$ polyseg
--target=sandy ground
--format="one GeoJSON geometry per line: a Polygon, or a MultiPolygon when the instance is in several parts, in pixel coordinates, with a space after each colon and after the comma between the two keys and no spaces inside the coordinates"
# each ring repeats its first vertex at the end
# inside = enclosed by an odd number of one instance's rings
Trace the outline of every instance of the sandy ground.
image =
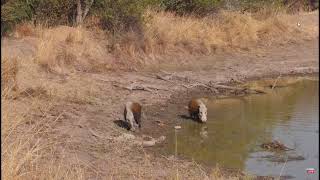
{"type": "MultiPolygon", "coordinates": [[[[168,73],[147,69],[141,72],[112,72],[95,74],[91,73],[79,73],[61,76],[46,77],[46,81],[64,86],[76,82],[78,86],[92,85],[92,94],[86,102],[70,101],[62,99],[50,102],[50,107],[47,111],[46,117],[52,120],[47,128],[48,132],[43,139],[52,139],[59,142],[54,149],[57,159],[62,159],[66,162],[73,164],[81,164],[86,170],[86,179],[125,179],[129,177],[136,179],[172,179],[176,174],[176,168],[179,169],[180,179],[205,179],[208,171],[193,162],[186,160],[179,160],[154,154],[151,147],[144,147],[134,142],[140,142],[145,134],[157,138],[166,134],[166,130],[173,127],[177,122],[179,115],[188,115],[184,106],[191,97],[213,96],[234,93],[219,89],[212,91],[202,86],[196,86],[196,84],[229,84],[268,77],[278,77],[278,76],[315,74],[319,72],[319,55],[318,46],[319,38],[316,39],[306,40],[298,44],[291,44],[272,46],[262,46],[254,51],[244,51],[235,53],[221,54],[204,58],[200,57],[192,63],[186,64],[179,68],[167,67],[161,68],[168,73]],[[141,131],[132,133],[116,124],[124,118],[122,114],[124,105],[128,100],[141,102],[147,118],[143,122],[141,131]],[[123,87],[142,87],[146,90],[129,90],[123,87]],[[177,113],[177,119],[170,119],[168,114],[177,113]],[[168,80],[158,79],[157,75],[168,78],[168,80]],[[166,125],[159,126],[157,121],[160,121],[166,125]]],[[[30,57],[33,53],[17,45],[14,40],[6,45],[13,47],[16,53],[20,53],[30,57]]],[[[39,120],[39,114],[34,113],[34,121],[39,120]]],[[[47,102],[49,98],[43,97],[39,101],[47,102]]],[[[22,103],[22,99],[16,99],[22,103]]],[[[25,128],[30,125],[26,123],[25,128]]]]}

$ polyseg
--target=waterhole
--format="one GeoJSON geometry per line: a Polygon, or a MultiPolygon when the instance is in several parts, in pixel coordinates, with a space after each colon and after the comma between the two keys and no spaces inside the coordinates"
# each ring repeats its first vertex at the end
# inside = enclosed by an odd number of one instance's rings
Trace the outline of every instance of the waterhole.
{"type": "Polygon", "coordinates": [[[276,88],[266,94],[260,95],[252,95],[244,97],[217,99],[211,99],[207,102],[208,112],[208,120],[206,124],[202,124],[189,120],[181,120],[181,129],[177,130],[175,138],[175,131],[173,127],[168,136],[168,141],[160,151],[174,155],[176,152],[178,156],[191,159],[208,166],[213,166],[218,164],[222,167],[240,169],[251,174],[262,176],[286,176],[295,179],[318,179],[319,175],[319,149],[318,145],[319,133],[319,113],[318,109],[319,105],[318,96],[319,80],[305,79],[285,87],[280,88],[276,88]],[[292,150],[286,151],[272,151],[262,148],[261,144],[277,140],[292,150]],[[316,174],[307,174],[306,168],[315,168],[316,174]]]}

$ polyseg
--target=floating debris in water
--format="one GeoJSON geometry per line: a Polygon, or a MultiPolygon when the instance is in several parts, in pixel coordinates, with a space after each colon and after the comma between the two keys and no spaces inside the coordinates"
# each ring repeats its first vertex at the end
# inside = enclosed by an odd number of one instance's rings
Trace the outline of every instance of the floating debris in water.
{"type": "Polygon", "coordinates": [[[268,150],[273,150],[284,151],[291,150],[293,149],[289,148],[283,144],[276,140],[271,142],[261,144],[261,147],[268,150]]]}

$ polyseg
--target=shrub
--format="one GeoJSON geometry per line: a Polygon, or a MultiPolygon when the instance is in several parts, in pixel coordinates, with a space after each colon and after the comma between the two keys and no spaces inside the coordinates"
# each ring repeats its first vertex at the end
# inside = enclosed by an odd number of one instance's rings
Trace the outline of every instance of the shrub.
{"type": "Polygon", "coordinates": [[[33,12],[32,7],[31,5],[30,7],[31,2],[22,0],[13,0],[11,1],[1,1],[1,27],[2,25],[1,32],[1,36],[6,32],[11,30],[14,26],[16,24],[21,22],[25,20],[31,20],[33,12]]]}
{"type": "MultiPolygon", "coordinates": [[[[145,10],[151,6],[158,6],[162,9],[181,15],[189,14],[202,16],[214,12],[219,9],[224,8],[233,10],[250,11],[252,12],[267,8],[275,9],[285,6],[294,9],[315,9],[318,5],[318,0],[133,0],[81,0],[82,8],[83,13],[87,7],[89,7],[88,16],[94,16],[100,19],[99,25],[103,28],[115,32],[130,31],[141,32],[141,27],[146,19],[143,15],[145,10]]],[[[16,24],[25,21],[31,21],[42,24],[44,23],[49,26],[62,25],[68,25],[75,24],[77,13],[77,0],[1,0],[1,26],[2,24],[1,37],[6,32],[13,28],[16,24]]],[[[84,18],[88,14],[85,13],[84,18]]]]}
{"type": "Polygon", "coordinates": [[[1,23],[2,27],[1,36],[6,32],[10,31],[15,25],[23,21],[29,21],[33,20],[40,23],[45,23],[50,26],[62,24],[68,24],[72,23],[72,19],[75,12],[75,4],[73,1],[65,0],[44,0],[46,1],[40,0],[11,0],[7,1],[1,1],[1,23]]]}
{"type": "Polygon", "coordinates": [[[94,2],[92,9],[92,13],[97,16],[101,17],[101,24],[103,28],[113,31],[113,32],[118,31],[126,31],[131,30],[136,31],[140,31],[142,23],[145,19],[143,16],[144,10],[150,5],[156,4],[156,0],[134,0],[136,1],[128,0],[98,0],[94,2]]]}
{"type": "Polygon", "coordinates": [[[34,9],[34,20],[41,23],[45,23],[49,26],[60,25],[70,25],[72,24],[75,17],[76,11],[76,1],[72,0],[73,1],[67,0],[34,0],[32,4],[32,8],[34,9]]]}
{"type": "Polygon", "coordinates": [[[275,10],[279,9],[284,8],[292,12],[300,10],[313,10],[317,8],[318,8],[318,4],[319,0],[223,0],[223,2],[224,8],[243,11],[255,12],[259,11],[263,9],[270,9],[275,10]]]}
{"type": "Polygon", "coordinates": [[[216,10],[220,2],[221,4],[222,0],[162,0],[161,4],[164,9],[168,11],[174,12],[180,15],[188,14],[205,15],[216,10]]]}
{"type": "MultiPolygon", "coordinates": [[[[60,25],[70,25],[75,23],[77,12],[77,1],[63,0],[10,0],[8,1],[1,1],[1,23],[4,27],[4,31],[10,30],[14,25],[23,21],[33,20],[35,22],[40,23],[44,23],[49,26],[60,25]]],[[[158,4],[157,0],[138,0],[134,1],[130,0],[95,0],[89,11],[89,15],[95,15],[101,19],[102,28],[110,30],[127,30],[140,28],[140,27],[144,20],[143,15],[144,10],[150,5],[154,4],[158,4]]],[[[86,0],[81,0],[82,8],[83,12],[86,4],[90,1],[86,0]]]]}

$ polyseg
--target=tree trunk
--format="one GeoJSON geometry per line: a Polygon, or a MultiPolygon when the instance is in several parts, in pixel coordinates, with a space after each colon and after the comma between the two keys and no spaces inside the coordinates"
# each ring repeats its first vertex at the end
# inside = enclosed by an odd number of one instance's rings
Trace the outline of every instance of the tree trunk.
{"type": "Polygon", "coordinates": [[[84,11],[82,11],[82,9],[81,0],[77,0],[77,9],[76,24],[78,26],[82,24],[88,13],[94,1],[95,0],[89,0],[91,1],[87,4],[86,5],[84,11]]]}
{"type": "Polygon", "coordinates": [[[83,21],[86,17],[94,1],[95,0],[90,0],[90,3],[86,5],[86,7],[82,17],[82,19],[83,21]]]}
{"type": "Polygon", "coordinates": [[[76,24],[79,25],[82,23],[82,13],[81,0],[77,0],[77,13],[76,20],[76,24]]]}

